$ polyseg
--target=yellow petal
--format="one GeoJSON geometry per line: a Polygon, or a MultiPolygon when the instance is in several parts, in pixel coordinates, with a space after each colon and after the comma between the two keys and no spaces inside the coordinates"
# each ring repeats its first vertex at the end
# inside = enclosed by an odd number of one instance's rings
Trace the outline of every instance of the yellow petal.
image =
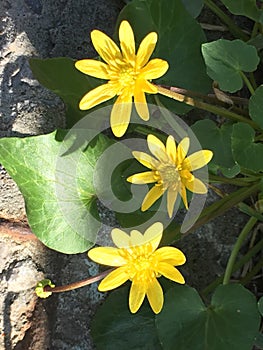
{"type": "Polygon", "coordinates": [[[95,49],[103,59],[106,62],[110,64],[112,62],[110,61],[114,61],[117,59],[122,59],[122,56],[120,50],[113,40],[105,34],[102,32],[98,30],[93,30],[91,33],[91,38],[95,49]]]}
{"type": "Polygon", "coordinates": [[[86,110],[91,108],[112,98],[116,95],[115,91],[113,90],[109,84],[104,84],[90,91],[82,97],[82,98],[79,104],[79,108],[82,110],[86,110]]]}
{"type": "Polygon", "coordinates": [[[172,161],[176,164],[176,152],[177,152],[176,148],[176,144],[174,139],[172,135],[169,135],[166,142],[166,152],[172,161]]]}
{"type": "Polygon", "coordinates": [[[190,155],[185,159],[182,165],[182,167],[187,169],[191,171],[193,171],[203,167],[204,166],[210,161],[213,155],[213,152],[209,150],[201,150],[190,155]]]}
{"type": "Polygon", "coordinates": [[[164,191],[163,190],[161,186],[156,186],[152,187],[145,197],[142,204],[141,209],[143,211],[145,211],[150,207],[162,196],[164,191]]]}
{"type": "Polygon", "coordinates": [[[114,289],[118,287],[124,283],[129,279],[129,276],[126,271],[126,266],[122,266],[124,267],[120,267],[109,273],[101,282],[98,287],[98,290],[102,292],[107,291],[114,289]]]}
{"type": "Polygon", "coordinates": [[[135,174],[127,178],[127,181],[136,184],[141,184],[152,183],[156,182],[156,177],[154,176],[154,172],[150,171],[149,171],[147,172],[146,172],[135,174]]]}
{"type": "Polygon", "coordinates": [[[142,67],[147,63],[155,48],[158,37],[156,32],[151,32],[144,38],[140,44],[137,54],[136,63],[138,68],[142,67]]]}
{"type": "Polygon", "coordinates": [[[109,79],[108,69],[108,65],[102,62],[90,59],[82,59],[84,60],[80,60],[75,63],[75,67],[80,71],[85,74],[98,78],[103,79],[109,79]]]}
{"type": "Polygon", "coordinates": [[[130,234],[131,240],[131,246],[138,246],[144,244],[144,237],[141,232],[140,232],[137,230],[132,230],[130,234]]]}
{"type": "Polygon", "coordinates": [[[134,94],[134,101],[136,110],[138,114],[141,118],[142,119],[146,121],[149,120],[149,112],[146,100],[145,94],[142,88],[141,80],[137,80],[135,85],[134,94]]]}
{"type": "Polygon", "coordinates": [[[187,189],[194,193],[203,194],[207,193],[207,188],[204,183],[200,180],[194,177],[192,181],[183,181],[184,184],[187,189]]]}
{"type": "Polygon", "coordinates": [[[176,202],[178,192],[176,190],[168,189],[167,196],[167,209],[169,217],[171,218],[173,214],[175,202],[176,202]]]}
{"type": "Polygon", "coordinates": [[[143,152],[135,151],[132,152],[132,153],[135,158],[143,165],[148,168],[151,169],[155,170],[159,162],[156,159],[149,155],[143,152]]]}
{"type": "Polygon", "coordinates": [[[110,247],[98,247],[92,249],[88,251],[88,254],[89,258],[97,263],[110,266],[121,266],[126,264],[126,260],[119,254],[119,249],[110,247]]]}
{"type": "Polygon", "coordinates": [[[178,283],[183,284],[185,283],[184,277],[181,274],[176,268],[169,264],[165,262],[162,262],[158,264],[158,272],[165,277],[169,279],[178,283]]]}
{"type": "Polygon", "coordinates": [[[135,45],[134,34],[132,29],[128,21],[122,21],[120,25],[119,32],[120,45],[124,59],[125,59],[135,66],[135,45]]]}
{"type": "Polygon", "coordinates": [[[180,140],[182,141],[178,144],[177,151],[177,164],[180,165],[182,163],[186,156],[188,152],[190,144],[190,141],[188,137],[183,138],[185,139],[180,140]]]}
{"type": "Polygon", "coordinates": [[[111,232],[112,239],[115,245],[119,248],[125,248],[129,247],[131,243],[131,239],[129,235],[125,232],[118,228],[113,228],[111,232]]]}
{"type": "Polygon", "coordinates": [[[157,87],[151,83],[144,79],[140,78],[137,79],[140,79],[141,89],[145,92],[151,94],[156,94],[158,91],[157,87]]]}
{"type": "Polygon", "coordinates": [[[144,234],[144,243],[150,243],[152,248],[152,252],[154,252],[156,250],[160,243],[163,233],[163,224],[160,222],[156,222],[147,229],[144,234]]]}
{"type": "Polygon", "coordinates": [[[132,98],[133,97],[129,96],[124,99],[120,96],[119,95],[116,101],[113,106],[111,113],[110,123],[112,130],[113,134],[117,137],[120,137],[124,135],[128,127],[130,120],[131,113],[132,107],[132,98]]]}
{"type": "Polygon", "coordinates": [[[186,190],[185,186],[182,182],[179,189],[179,191],[180,195],[186,208],[187,210],[188,208],[188,204],[186,190]]]}
{"type": "Polygon", "coordinates": [[[154,156],[162,162],[165,163],[169,161],[169,159],[166,153],[166,150],[164,144],[155,136],[151,134],[149,134],[147,138],[147,142],[148,146],[149,149],[154,156]]]}
{"type": "Polygon", "coordinates": [[[149,302],[151,307],[155,314],[158,314],[161,310],[163,306],[164,299],[163,295],[163,291],[157,279],[155,277],[151,282],[147,290],[147,298],[149,302]]]}
{"type": "Polygon", "coordinates": [[[145,288],[143,284],[136,281],[136,279],[135,279],[132,281],[132,285],[130,290],[129,299],[129,304],[130,310],[132,313],[136,313],[142,304],[145,296],[145,288]]]}
{"type": "Polygon", "coordinates": [[[168,69],[169,67],[168,63],[164,60],[156,58],[149,61],[147,65],[143,68],[142,67],[140,75],[141,73],[146,80],[156,79],[164,75],[168,69]]]}
{"type": "Polygon", "coordinates": [[[186,258],[182,251],[174,247],[161,247],[154,252],[154,258],[157,258],[160,262],[164,262],[168,263],[168,261],[171,265],[175,265],[175,266],[184,264],[186,260],[186,258]]]}

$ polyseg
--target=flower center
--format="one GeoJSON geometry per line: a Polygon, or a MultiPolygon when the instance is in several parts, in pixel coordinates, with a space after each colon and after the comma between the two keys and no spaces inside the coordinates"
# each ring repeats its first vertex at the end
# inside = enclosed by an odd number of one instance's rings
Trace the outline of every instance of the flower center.
{"type": "Polygon", "coordinates": [[[158,182],[158,184],[162,185],[167,188],[168,187],[177,187],[177,186],[180,181],[180,174],[177,167],[174,165],[161,165],[156,172],[156,176],[159,177],[158,182]]]}
{"type": "Polygon", "coordinates": [[[138,74],[135,70],[134,68],[127,66],[125,68],[125,66],[121,68],[119,72],[119,78],[118,78],[121,90],[122,90],[126,88],[134,88],[134,87],[138,74]]]}

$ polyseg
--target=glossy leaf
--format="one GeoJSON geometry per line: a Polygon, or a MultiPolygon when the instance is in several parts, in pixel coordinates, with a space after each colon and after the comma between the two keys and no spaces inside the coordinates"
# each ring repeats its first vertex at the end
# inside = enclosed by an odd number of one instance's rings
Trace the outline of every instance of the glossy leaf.
{"type": "MultiPolygon", "coordinates": [[[[200,46],[205,40],[205,36],[203,31],[198,23],[186,10],[181,1],[151,0],[134,0],[125,7],[121,12],[117,22],[117,29],[121,21],[125,19],[129,21],[134,31],[137,45],[149,32],[154,31],[158,33],[158,42],[152,57],[156,57],[164,59],[168,61],[170,67],[167,73],[155,82],[171,86],[176,86],[202,92],[207,92],[211,83],[207,76],[203,59],[200,50],[200,46]]],[[[190,109],[182,103],[173,101],[165,97],[161,97],[161,102],[171,110],[181,113],[190,109]]],[[[196,2],[185,1],[192,9],[196,7],[196,2]]],[[[118,32],[116,29],[116,37],[118,32]]]]}
{"type": "Polygon", "coordinates": [[[196,1],[188,0],[181,0],[187,11],[195,18],[199,15],[201,11],[204,4],[204,1],[202,0],[194,0],[196,1]]]}
{"type": "Polygon", "coordinates": [[[157,350],[161,350],[162,348],[158,339],[155,324],[154,314],[144,301],[144,304],[136,314],[131,313],[128,308],[128,288],[122,288],[118,290],[111,293],[111,294],[97,312],[92,324],[92,336],[97,350],[114,350],[118,349],[135,350],[142,349],[157,350]]]}
{"type": "Polygon", "coordinates": [[[87,250],[94,245],[100,224],[98,217],[93,184],[93,176],[96,160],[107,146],[107,139],[101,136],[83,152],[79,149],[66,153],[72,141],[62,142],[56,140],[56,132],[46,135],[23,138],[1,138],[0,143],[0,161],[17,184],[25,199],[27,215],[31,229],[46,246],[64,253],[79,253],[87,250]]]}
{"type": "Polygon", "coordinates": [[[259,22],[263,23],[263,11],[258,8],[256,2],[256,0],[237,0],[239,1],[233,0],[221,0],[222,2],[227,8],[230,12],[236,15],[242,15],[247,17],[257,22],[259,22]]]}
{"type": "Polygon", "coordinates": [[[72,59],[64,57],[59,58],[41,59],[30,59],[30,66],[34,76],[42,85],[54,92],[59,96],[60,96],[66,105],[66,127],[69,128],[86,115],[88,111],[81,111],[79,108],[79,102],[83,95],[90,90],[99,85],[101,81],[83,74],[76,69],[74,65],[75,61],[72,59]]]}
{"type": "Polygon", "coordinates": [[[258,302],[258,307],[259,311],[263,318],[263,297],[261,297],[258,302]]]}
{"type": "Polygon", "coordinates": [[[156,316],[156,324],[161,344],[165,350],[223,350],[251,350],[256,335],[257,335],[260,322],[260,318],[257,310],[255,296],[239,284],[233,284],[231,285],[220,285],[216,290],[212,298],[210,306],[206,308],[197,292],[192,288],[185,286],[175,286],[169,290],[165,295],[165,304],[162,312],[156,316]]]}
{"type": "Polygon", "coordinates": [[[225,176],[229,177],[233,177],[239,173],[240,169],[236,163],[233,158],[231,144],[232,124],[224,124],[219,128],[213,121],[209,120],[200,120],[191,126],[191,128],[195,134],[201,144],[203,149],[208,149],[213,151],[213,157],[211,161],[211,165],[216,165],[225,176]]]}
{"type": "Polygon", "coordinates": [[[262,85],[258,87],[255,92],[251,97],[249,101],[249,113],[252,119],[263,129],[263,85],[262,85]]]}
{"type": "Polygon", "coordinates": [[[239,164],[239,166],[256,172],[263,171],[263,144],[254,142],[255,134],[254,129],[247,124],[243,123],[238,123],[233,125],[232,142],[232,148],[234,160],[239,164]]]}
{"type": "Polygon", "coordinates": [[[223,39],[220,39],[213,42],[207,43],[202,45],[202,51],[207,68],[208,75],[214,80],[218,82],[221,90],[231,92],[235,92],[241,89],[243,85],[243,81],[240,72],[252,72],[256,69],[259,62],[259,58],[255,47],[247,44],[240,40],[235,40],[231,41],[223,39]]]}

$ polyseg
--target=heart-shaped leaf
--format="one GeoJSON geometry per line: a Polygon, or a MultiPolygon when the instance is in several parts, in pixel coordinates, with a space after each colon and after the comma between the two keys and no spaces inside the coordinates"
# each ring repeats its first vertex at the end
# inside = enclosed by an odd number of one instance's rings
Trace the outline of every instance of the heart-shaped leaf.
{"type": "Polygon", "coordinates": [[[0,161],[20,188],[25,200],[28,219],[31,229],[42,242],[49,247],[64,253],[79,253],[88,250],[96,242],[96,235],[100,226],[95,199],[95,191],[93,185],[93,174],[96,160],[108,145],[108,139],[101,136],[83,152],[79,148],[66,153],[70,149],[71,139],[61,142],[56,140],[56,132],[47,135],[19,138],[1,138],[0,143],[0,161]]]}
{"type": "Polygon", "coordinates": [[[251,97],[249,101],[249,113],[252,119],[263,129],[263,85],[262,85],[258,87],[255,92],[251,97]]]}
{"type": "Polygon", "coordinates": [[[207,73],[211,78],[219,83],[220,90],[234,92],[241,89],[243,85],[243,81],[240,72],[252,72],[256,69],[259,62],[259,58],[255,47],[247,44],[240,40],[235,40],[231,41],[223,39],[220,39],[213,42],[202,44],[202,51],[207,68],[207,73]]]}
{"type": "Polygon", "coordinates": [[[239,122],[233,125],[233,130],[231,138],[232,138],[232,150],[234,159],[239,165],[239,166],[256,172],[263,171],[263,143],[254,143],[255,133],[254,129],[247,124],[239,122]]]}
{"type": "Polygon", "coordinates": [[[242,15],[247,17],[257,22],[259,22],[263,23],[263,11],[261,10],[257,7],[256,0],[238,0],[240,1],[232,0],[221,0],[223,4],[227,7],[230,12],[236,15],[242,15]]]}
{"type": "Polygon", "coordinates": [[[240,171],[240,167],[236,163],[233,158],[231,144],[232,124],[224,124],[219,128],[213,121],[209,120],[200,120],[191,126],[191,128],[195,134],[201,144],[203,149],[208,149],[213,151],[213,157],[210,164],[217,166],[225,176],[229,177],[233,177],[237,175],[240,171]]]}

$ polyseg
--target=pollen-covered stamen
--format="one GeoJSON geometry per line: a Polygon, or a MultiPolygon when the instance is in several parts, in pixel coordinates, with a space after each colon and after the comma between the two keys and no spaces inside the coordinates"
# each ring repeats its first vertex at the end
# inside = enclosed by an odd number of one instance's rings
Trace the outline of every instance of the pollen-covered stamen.
{"type": "Polygon", "coordinates": [[[169,187],[174,186],[174,185],[179,183],[180,181],[180,174],[176,166],[174,165],[162,165],[158,170],[158,171],[160,178],[158,182],[158,183],[162,183],[165,187],[169,187]]]}

